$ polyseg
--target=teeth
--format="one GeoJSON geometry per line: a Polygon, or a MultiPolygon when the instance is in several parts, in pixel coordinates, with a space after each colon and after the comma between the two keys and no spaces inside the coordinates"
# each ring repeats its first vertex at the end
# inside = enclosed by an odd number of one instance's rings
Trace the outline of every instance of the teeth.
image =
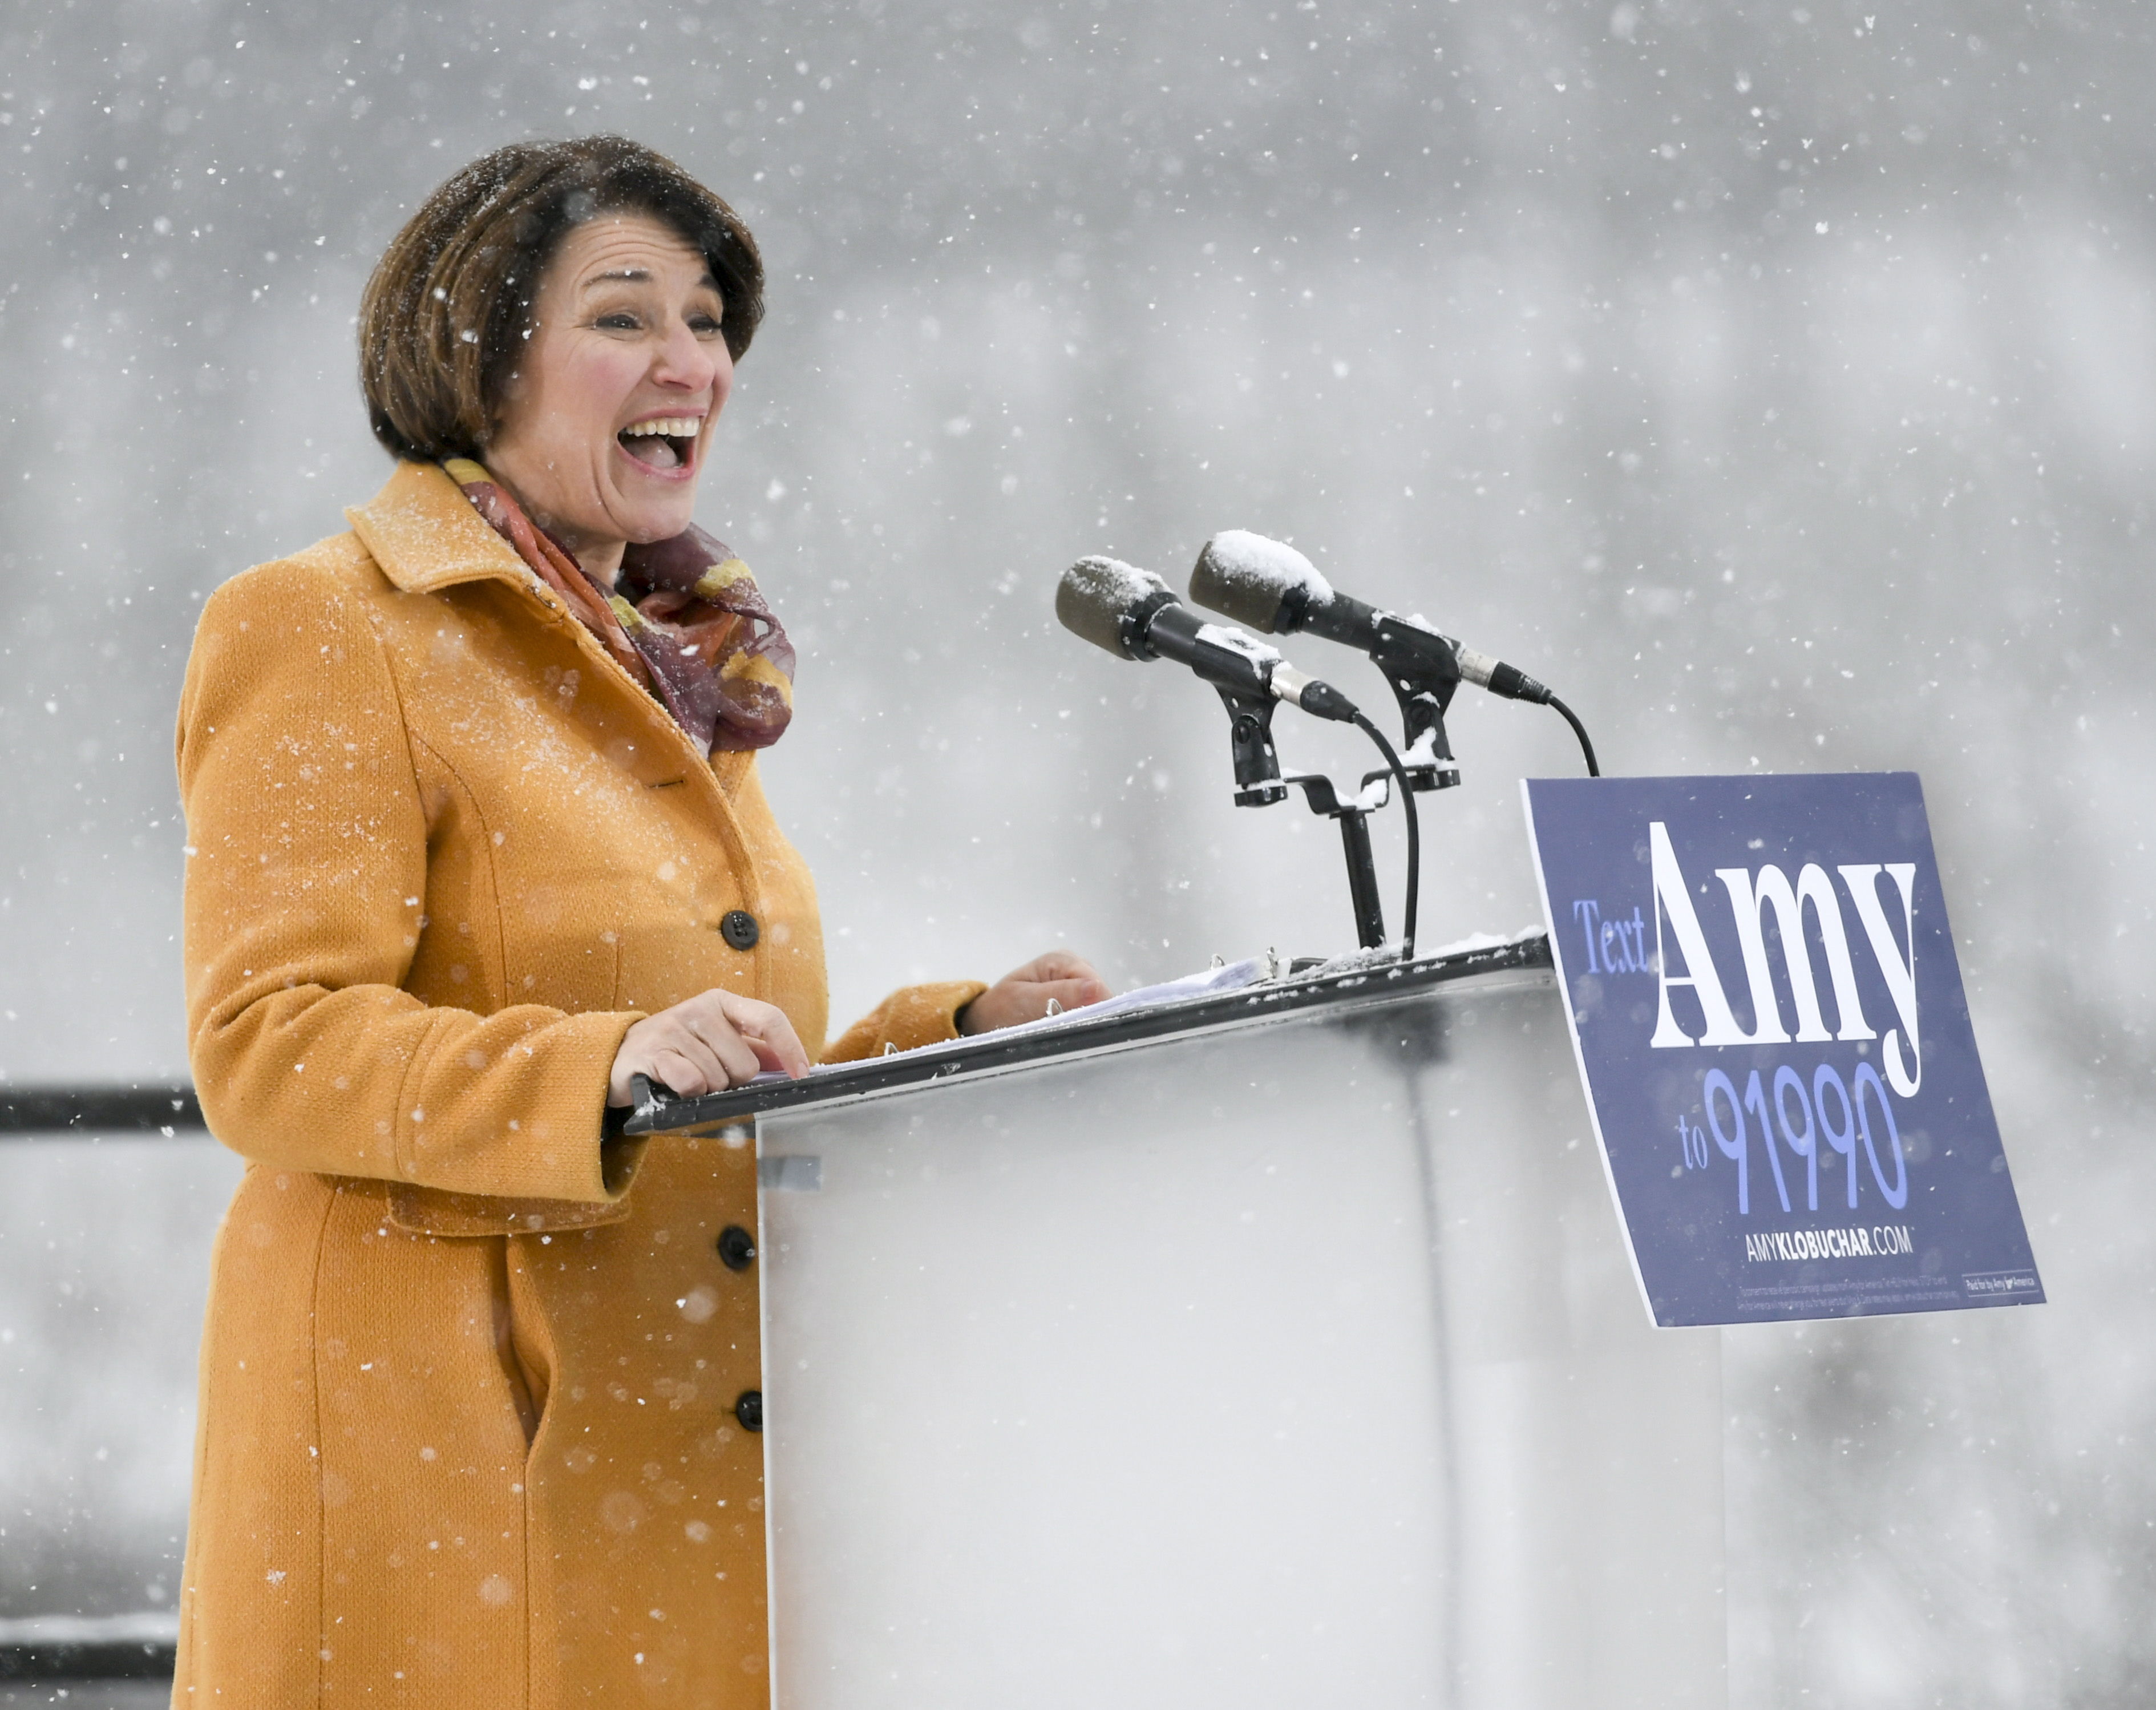
{"type": "Polygon", "coordinates": [[[696,438],[701,431],[701,419],[693,417],[657,419],[635,424],[623,430],[625,435],[637,436],[653,435],[673,438],[696,438]]]}

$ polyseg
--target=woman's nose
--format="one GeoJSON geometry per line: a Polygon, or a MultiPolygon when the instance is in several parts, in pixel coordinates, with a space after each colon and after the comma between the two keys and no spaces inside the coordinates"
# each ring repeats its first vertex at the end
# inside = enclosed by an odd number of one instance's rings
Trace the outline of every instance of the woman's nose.
{"type": "Polygon", "coordinates": [[[660,384],[700,393],[711,388],[719,379],[725,353],[723,345],[702,339],[684,321],[676,321],[668,328],[654,363],[653,377],[660,384]]]}

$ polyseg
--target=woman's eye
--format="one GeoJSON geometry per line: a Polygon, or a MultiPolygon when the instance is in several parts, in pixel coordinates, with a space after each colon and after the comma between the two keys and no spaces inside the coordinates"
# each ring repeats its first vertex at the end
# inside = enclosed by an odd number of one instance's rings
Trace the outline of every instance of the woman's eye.
{"type": "Polygon", "coordinates": [[[639,324],[634,316],[623,311],[617,311],[599,316],[595,325],[606,330],[635,331],[639,324]]]}
{"type": "Polygon", "coordinates": [[[707,314],[697,314],[688,316],[688,323],[693,330],[701,336],[717,335],[721,330],[721,318],[707,314]]]}

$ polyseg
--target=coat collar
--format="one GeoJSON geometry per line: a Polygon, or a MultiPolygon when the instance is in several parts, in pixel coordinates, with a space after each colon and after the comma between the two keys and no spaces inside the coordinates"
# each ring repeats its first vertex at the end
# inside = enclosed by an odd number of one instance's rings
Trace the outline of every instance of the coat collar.
{"type": "Polygon", "coordinates": [[[386,577],[400,590],[424,593],[486,578],[505,578],[521,583],[536,580],[515,550],[481,516],[445,471],[436,464],[401,460],[382,490],[369,502],[346,510],[347,521],[386,577]]]}
{"type": "MultiPolygon", "coordinates": [[[[428,593],[462,583],[491,578],[511,580],[534,589],[550,606],[559,603],[509,543],[485,521],[452,478],[437,464],[401,460],[382,490],[368,502],[345,512],[356,534],[389,581],[404,592],[428,593]]],[[[708,757],[710,773],[729,800],[753,761],[752,752],[723,751],[708,757]]],[[[693,755],[686,734],[655,698],[637,688],[633,697],[654,720],[693,755]]],[[[579,634],[593,657],[634,689],[627,675],[588,630],[572,619],[567,627],[579,634]]]]}

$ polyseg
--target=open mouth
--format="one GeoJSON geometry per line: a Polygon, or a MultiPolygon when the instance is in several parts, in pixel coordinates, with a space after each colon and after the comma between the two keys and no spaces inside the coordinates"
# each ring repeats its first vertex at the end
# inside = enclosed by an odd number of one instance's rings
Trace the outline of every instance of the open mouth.
{"type": "Polygon", "coordinates": [[[630,425],[618,435],[618,441],[630,457],[654,470],[674,470],[690,465],[701,421],[696,417],[654,419],[630,425]]]}

